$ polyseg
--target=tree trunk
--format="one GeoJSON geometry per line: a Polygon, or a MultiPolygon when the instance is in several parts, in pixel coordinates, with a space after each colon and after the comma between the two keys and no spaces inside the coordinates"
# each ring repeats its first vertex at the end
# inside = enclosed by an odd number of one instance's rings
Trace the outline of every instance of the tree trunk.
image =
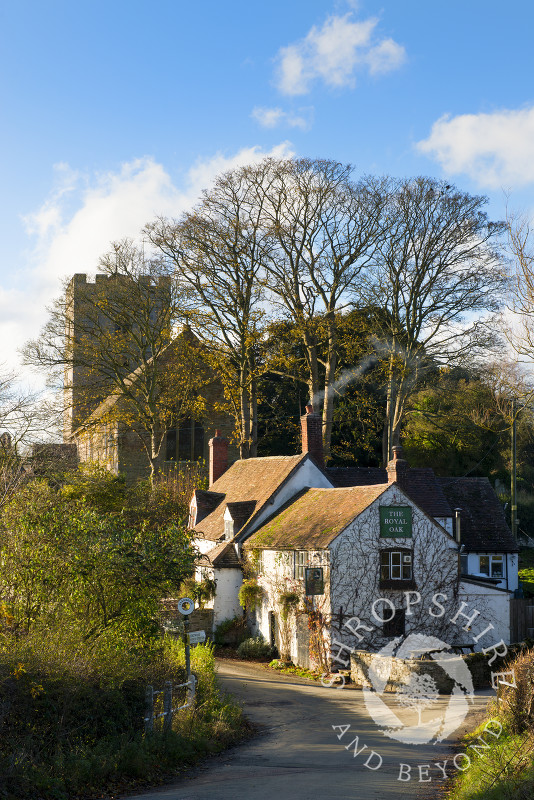
{"type": "MultiPolygon", "coordinates": [[[[308,331],[305,330],[302,335],[303,341],[305,346],[306,356],[308,362],[309,376],[309,386],[310,396],[308,402],[320,406],[319,397],[319,385],[318,364],[316,343],[308,331]]],[[[314,408],[314,411],[318,412],[318,408],[314,408]]]]}
{"type": "Polygon", "coordinates": [[[158,437],[156,430],[152,429],[150,433],[150,474],[149,478],[152,489],[154,487],[157,466],[156,463],[159,454],[158,437]]]}
{"type": "Polygon", "coordinates": [[[334,400],[334,391],[335,375],[337,363],[337,333],[334,322],[329,319],[328,326],[328,350],[326,367],[324,397],[323,414],[323,444],[325,461],[330,455],[331,439],[333,422],[334,400]]]}
{"type": "Polygon", "coordinates": [[[257,457],[258,429],[258,413],[257,390],[257,382],[254,377],[251,382],[250,395],[250,428],[251,426],[250,446],[249,457],[257,457]]]}
{"type": "Polygon", "coordinates": [[[240,459],[245,459],[249,457],[250,449],[250,395],[247,387],[248,371],[242,366],[240,374],[240,381],[241,385],[240,390],[241,420],[241,439],[239,447],[240,449],[240,459]]]}
{"type": "Polygon", "coordinates": [[[392,418],[394,411],[395,404],[394,371],[393,361],[395,356],[392,354],[389,361],[388,378],[387,386],[386,407],[382,445],[382,456],[384,468],[387,465],[391,457],[392,437],[392,418]]]}

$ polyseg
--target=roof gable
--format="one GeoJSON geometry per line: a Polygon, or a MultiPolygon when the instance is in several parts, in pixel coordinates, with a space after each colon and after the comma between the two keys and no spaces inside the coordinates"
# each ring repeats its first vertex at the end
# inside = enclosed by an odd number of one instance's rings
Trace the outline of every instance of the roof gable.
{"type": "Polygon", "coordinates": [[[224,534],[224,515],[227,505],[234,509],[233,503],[240,503],[239,510],[250,515],[245,519],[242,515],[239,520],[243,526],[252,522],[261,512],[268,502],[272,500],[295,471],[309,458],[308,454],[301,454],[294,456],[278,456],[237,460],[210,488],[210,493],[222,494],[225,500],[195,526],[195,531],[205,538],[215,541],[224,534]]]}
{"type": "MultiPolygon", "coordinates": [[[[440,484],[431,468],[413,468],[409,467],[396,482],[409,496],[428,516],[436,518],[452,517],[452,510],[440,484]]],[[[326,472],[336,487],[342,487],[371,485],[388,483],[388,473],[386,469],[373,467],[355,467],[341,468],[327,468],[326,472]]]]}
{"type": "Polygon", "coordinates": [[[234,546],[231,542],[223,542],[202,556],[197,563],[202,566],[208,566],[218,568],[240,568],[241,565],[234,546]]]}
{"type": "Polygon", "coordinates": [[[278,510],[245,541],[244,548],[283,549],[318,549],[325,548],[357,517],[391,486],[387,484],[345,488],[324,489],[308,488],[303,490],[278,510]]]}

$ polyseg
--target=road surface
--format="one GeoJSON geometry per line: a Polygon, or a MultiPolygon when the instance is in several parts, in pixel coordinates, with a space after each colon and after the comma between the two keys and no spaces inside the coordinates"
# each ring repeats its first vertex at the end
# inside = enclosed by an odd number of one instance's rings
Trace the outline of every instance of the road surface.
{"type": "MultiPolygon", "coordinates": [[[[340,800],[391,800],[435,797],[444,775],[456,773],[452,760],[451,747],[461,733],[479,722],[491,692],[478,692],[467,719],[451,738],[438,745],[405,745],[384,736],[367,712],[361,691],[352,688],[328,689],[310,681],[296,677],[281,675],[260,665],[234,661],[219,661],[219,673],[221,685],[241,702],[245,713],[259,729],[259,734],[253,739],[211,759],[176,782],[136,796],[132,800],[271,800],[282,797],[303,800],[334,798],[340,800]],[[355,756],[355,736],[359,736],[357,748],[366,747],[355,756]],[[351,725],[343,734],[344,728],[334,726],[351,725]],[[401,772],[405,780],[398,780],[401,772]],[[435,766],[438,761],[443,768],[435,766]]],[[[447,704],[449,697],[440,697],[438,703],[447,704]]]]}

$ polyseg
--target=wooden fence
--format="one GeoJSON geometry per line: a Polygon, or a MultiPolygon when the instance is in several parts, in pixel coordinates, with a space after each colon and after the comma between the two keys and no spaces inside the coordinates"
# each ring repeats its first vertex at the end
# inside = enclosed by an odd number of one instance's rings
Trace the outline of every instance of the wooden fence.
{"type": "Polygon", "coordinates": [[[522,641],[527,638],[534,639],[534,601],[531,599],[514,598],[510,600],[510,614],[511,642],[513,643],[522,641]]]}
{"type": "Polygon", "coordinates": [[[166,681],[163,690],[155,690],[152,685],[147,685],[145,699],[145,715],[144,720],[146,732],[153,732],[156,725],[165,732],[172,730],[173,715],[193,705],[197,680],[192,672],[189,680],[180,684],[174,684],[170,681],[166,681]],[[174,706],[177,698],[180,705],[174,706]]]}

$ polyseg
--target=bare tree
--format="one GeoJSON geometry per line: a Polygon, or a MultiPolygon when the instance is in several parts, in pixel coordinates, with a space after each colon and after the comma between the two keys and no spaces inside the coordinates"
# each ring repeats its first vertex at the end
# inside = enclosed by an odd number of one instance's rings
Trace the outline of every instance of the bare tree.
{"type": "Polygon", "coordinates": [[[57,421],[50,404],[35,393],[19,385],[13,372],[6,371],[0,374],[0,508],[10,501],[21,486],[32,474],[31,446],[46,440],[57,421]]]}
{"type": "Polygon", "coordinates": [[[376,337],[374,345],[384,360],[387,373],[387,403],[383,442],[383,461],[388,462],[392,446],[398,443],[407,400],[435,364],[457,364],[495,343],[496,334],[489,324],[489,317],[481,318],[480,313],[497,311],[502,304],[508,277],[496,244],[505,224],[490,222],[483,209],[487,201],[485,197],[469,195],[448,184],[429,178],[391,181],[385,211],[384,234],[375,250],[372,267],[366,274],[368,304],[377,309],[375,316],[376,337]]]}
{"type": "Polygon", "coordinates": [[[369,177],[356,182],[352,181],[353,167],[329,160],[292,159],[280,161],[272,159],[265,162],[256,181],[256,189],[263,208],[263,219],[276,245],[276,256],[266,264],[270,291],[295,324],[302,338],[308,365],[310,397],[316,408],[323,406],[323,433],[325,456],[329,455],[332,427],[338,347],[338,329],[339,311],[359,300],[359,276],[367,265],[381,233],[383,221],[382,211],[386,200],[383,181],[369,177]],[[319,328],[323,329],[326,340],[325,377],[321,388],[318,349],[319,328]]]}
{"type": "Polygon", "coordinates": [[[24,349],[25,363],[45,369],[53,386],[64,382],[66,438],[74,438],[99,427],[121,424],[137,434],[145,453],[153,478],[166,431],[178,417],[197,414],[203,406],[200,390],[212,377],[208,372],[197,342],[187,333],[176,336],[176,327],[190,312],[189,297],[172,282],[161,261],[146,258],[144,252],[128,239],[114,244],[109,252],[101,258],[95,283],[86,282],[86,275],[75,275],[63,295],[51,306],[49,319],[38,338],[27,343],[24,349]]]}
{"type": "Polygon", "coordinates": [[[514,272],[510,307],[516,316],[508,333],[508,338],[517,354],[531,361],[534,355],[534,231],[532,227],[532,223],[526,215],[507,213],[507,220],[508,248],[513,260],[514,272]]]}
{"type": "Polygon", "coordinates": [[[237,424],[241,459],[256,455],[257,437],[257,378],[259,373],[258,350],[269,310],[263,303],[264,295],[263,276],[272,256],[270,240],[263,223],[263,201],[254,191],[255,182],[261,183],[268,175],[269,167],[264,163],[258,166],[244,167],[221,175],[211,190],[205,192],[201,202],[195,209],[178,220],[159,219],[146,227],[145,232],[149,240],[164,257],[178,285],[187,287],[194,292],[200,305],[195,314],[195,332],[208,346],[209,357],[223,379],[228,400],[232,403],[237,424]]]}

